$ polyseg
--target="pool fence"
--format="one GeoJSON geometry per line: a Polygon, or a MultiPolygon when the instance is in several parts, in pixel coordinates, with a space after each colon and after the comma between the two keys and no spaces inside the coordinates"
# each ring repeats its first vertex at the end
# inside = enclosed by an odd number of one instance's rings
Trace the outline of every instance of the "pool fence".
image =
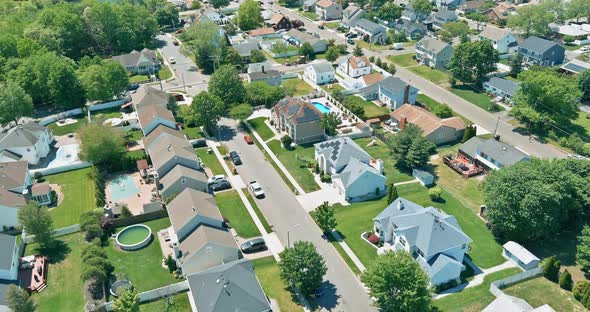
{"type": "Polygon", "coordinates": [[[128,97],[127,97],[113,101],[97,104],[87,105],[87,109],[91,112],[107,109],[123,105],[123,104],[132,100],[128,97]]]}
{"type": "Polygon", "coordinates": [[[90,167],[93,165],[89,162],[82,161],[78,161],[76,162],[59,166],[36,169],[32,169],[28,172],[33,176],[38,172],[45,176],[74,170],[90,167]]]}
{"type": "MultiPolygon", "coordinates": [[[[50,236],[54,238],[58,237],[78,232],[82,229],[80,229],[80,224],[75,224],[73,225],[72,225],[53,230],[50,236]]],[[[23,229],[22,235],[23,239],[22,241],[24,245],[24,243],[28,243],[33,241],[35,237],[34,235],[27,235],[25,230],[23,229]]]]}
{"type": "Polygon", "coordinates": [[[62,119],[74,116],[83,114],[83,112],[82,108],[77,108],[71,110],[65,111],[60,113],[45,117],[38,121],[39,124],[43,126],[50,124],[62,119]]]}

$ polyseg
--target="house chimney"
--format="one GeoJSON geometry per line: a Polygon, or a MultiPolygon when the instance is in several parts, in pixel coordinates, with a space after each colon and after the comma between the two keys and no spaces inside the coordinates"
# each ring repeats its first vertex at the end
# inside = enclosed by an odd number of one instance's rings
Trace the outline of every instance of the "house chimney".
{"type": "Polygon", "coordinates": [[[263,64],[261,67],[262,74],[263,73],[265,73],[265,68],[263,64]]]}
{"type": "Polygon", "coordinates": [[[168,144],[167,149],[167,151],[170,151],[171,149],[171,144],[168,144]]]}
{"type": "Polygon", "coordinates": [[[383,161],[380,159],[371,159],[370,164],[373,168],[375,168],[381,175],[383,172],[383,166],[384,168],[383,161]]]}
{"type": "Polygon", "coordinates": [[[407,122],[407,117],[402,115],[400,121],[399,120],[399,124],[398,128],[403,130],[407,122]]]}
{"type": "Polygon", "coordinates": [[[399,211],[401,211],[405,208],[401,200],[399,200],[398,203],[397,207],[399,211]]]}
{"type": "Polygon", "coordinates": [[[178,243],[174,243],[173,246],[173,250],[175,258],[177,258],[177,260],[180,256],[181,258],[181,253],[178,246],[178,243]]]}

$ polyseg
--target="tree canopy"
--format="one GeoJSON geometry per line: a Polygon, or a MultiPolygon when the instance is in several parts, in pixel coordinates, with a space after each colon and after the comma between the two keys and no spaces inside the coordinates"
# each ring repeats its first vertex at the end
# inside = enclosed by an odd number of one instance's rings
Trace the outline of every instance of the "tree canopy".
{"type": "Polygon", "coordinates": [[[181,35],[188,40],[187,44],[192,48],[195,55],[196,64],[204,73],[209,74],[214,72],[214,69],[219,68],[224,54],[225,45],[226,45],[225,37],[220,33],[217,25],[211,22],[200,22],[187,30],[181,35]]]}
{"type": "Polygon", "coordinates": [[[272,86],[262,81],[255,81],[245,86],[246,94],[246,101],[253,106],[258,106],[263,105],[269,108],[285,96],[285,92],[281,86],[272,86]]]}
{"type": "Polygon", "coordinates": [[[113,303],[113,307],[116,312],[140,312],[140,300],[139,296],[133,288],[132,290],[127,290],[120,294],[113,303]]]}
{"type": "Polygon", "coordinates": [[[53,229],[53,220],[50,215],[47,207],[41,207],[35,201],[31,201],[26,205],[18,209],[17,216],[19,222],[23,227],[28,235],[35,235],[35,241],[39,244],[42,249],[48,248],[53,240],[51,236],[51,233],[53,229]]]}
{"type": "Polygon", "coordinates": [[[424,14],[428,14],[429,13],[433,10],[433,6],[431,1],[427,0],[415,0],[411,1],[411,3],[412,6],[415,10],[424,14]]]}
{"type": "Polygon", "coordinates": [[[335,136],[337,132],[336,131],[337,126],[341,123],[341,119],[334,113],[327,113],[322,115],[321,120],[320,119],[321,126],[325,131],[325,133],[329,136],[335,136]]]}
{"type": "Polygon", "coordinates": [[[227,65],[223,65],[212,75],[208,85],[208,90],[211,94],[220,98],[224,104],[227,110],[237,104],[244,102],[245,89],[238,72],[234,67],[227,65]]]}
{"type": "Polygon", "coordinates": [[[258,28],[262,26],[264,21],[260,12],[260,6],[256,1],[252,0],[246,0],[240,4],[237,15],[237,19],[239,28],[243,31],[247,31],[258,28]]]}
{"type": "Polygon", "coordinates": [[[462,39],[463,42],[468,41],[467,37],[470,33],[470,29],[467,23],[461,22],[450,22],[445,24],[444,24],[439,32],[442,41],[444,41],[448,43],[452,43],[453,39],[457,37],[462,39]]]}
{"type": "Polygon", "coordinates": [[[579,89],[582,91],[582,99],[586,100],[590,100],[590,71],[586,71],[580,74],[579,73],[577,80],[579,89]]]}
{"type": "Polygon", "coordinates": [[[20,287],[10,283],[7,290],[5,299],[9,309],[16,312],[33,312],[36,310],[36,306],[26,290],[20,287]]]}
{"type": "Polygon", "coordinates": [[[124,133],[119,129],[97,122],[92,122],[79,129],[78,134],[81,142],[80,146],[79,159],[90,162],[96,165],[104,166],[107,168],[119,168],[123,156],[126,151],[124,133]]]}
{"type": "Polygon", "coordinates": [[[229,112],[229,116],[234,119],[239,120],[246,120],[253,112],[253,107],[248,104],[240,104],[231,108],[229,112]]]}
{"type": "Polygon", "coordinates": [[[316,248],[311,242],[301,241],[296,241],[292,247],[284,249],[280,254],[281,259],[279,263],[280,275],[281,279],[288,285],[295,287],[300,290],[303,295],[309,295],[319,288],[322,282],[323,278],[327,271],[325,261],[321,255],[317,252],[316,248]]]}
{"type": "Polygon", "coordinates": [[[24,116],[30,116],[33,111],[33,103],[31,98],[18,84],[8,81],[10,82],[4,83],[0,82],[0,125],[4,125],[13,121],[17,123],[20,118],[24,116]]]}
{"type": "Polygon", "coordinates": [[[507,22],[507,26],[522,31],[525,38],[531,35],[545,37],[552,32],[549,24],[557,22],[561,15],[557,11],[560,6],[561,8],[561,3],[556,4],[555,1],[545,1],[537,5],[519,6],[516,11],[516,14],[510,15],[507,22]]]}
{"type": "Polygon", "coordinates": [[[483,40],[482,41],[472,42],[466,42],[462,43],[457,47],[454,50],[448,67],[455,78],[467,83],[475,83],[479,85],[486,79],[486,75],[496,70],[496,64],[499,60],[499,56],[498,51],[493,48],[492,44],[489,41],[483,40]]]}
{"type": "Polygon", "coordinates": [[[211,93],[204,91],[195,96],[192,103],[190,113],[191,117],[195,122],[197,124],[202,124],[207,131],[211,134],[216,129],[217,123],[225,111],[225,107],[223,101],[217,96],[211,93]]]}
{"type": "Polygon", "coordinates": [[[84,68],[80,69],[79,78],[83,88],[85,90],[87,99],[91,101],[104,101],[111,100],[126,90],[129,84],[129,78],[124,67],[118,63],[111,61],[104,61],[99,64],[94,64],[84,68]]]}
{"type": "Polygon", "coordinates": [[[414,124],[408,123],[404,127],[399,133],[387,141],[387,145],[389,146],[393,158],[399,168],[403,170],[408,170],[422,166],[428,162],[429,156],[436,148],[434,144],[422,136],[422,130],[414,124]]]}

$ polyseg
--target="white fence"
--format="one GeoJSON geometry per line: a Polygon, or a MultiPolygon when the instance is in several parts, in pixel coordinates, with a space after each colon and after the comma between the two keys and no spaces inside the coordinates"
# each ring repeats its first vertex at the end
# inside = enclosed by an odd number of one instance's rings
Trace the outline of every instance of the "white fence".
{"type": "Polygon", "coordinates": [[[29,170],[29,172],[33,177],[35,173],[40,172],[43,176],[48,175],[60,173],[79,169],[90,167],[92,166],[92,164],[88,162],[82,161],[78,161],[73,163],[60,166],[29,170]]]}
{"type": "Polygon", "coordinates": [[[43,118],[39,121],[39,124],[43,126],[53,123],[59,120],[73,116],[79,115],[83,114],[83,110],[81,108],[77,108],[75,109],[69,110],[43,118]]]}
{"type": "Polygon", "coordinates": [[[131,100],[131,99],[126,97],[126,98],[121,99],[109,102],[98,104],[91,105],[87,106],[88,110],[92,112],[100,110],[107,109],[123,105],[125,103],[131,100]]]}
{"type": "Polygon", "coordinates": [[[497,297],[505,293],[500,289],[524,280],[541,275],[543,271],[543,267],[538,267],[533,269],[519,273],[515,275],[499,280],[492,282],[490,286],[490,292],[497,297]]]}
{"type": "MultiPolygon", "coordinates": [[[[51,236],[54,237],[58,237],[78,232],[80,231],[80,226],[79,224],[75,224],[73,225],[57,229],[53,231],[52,230],[51,236]]],[[[23,229],[23,241],[24,243],[28,243],[34,240],[35,235],[26,235],[26,233],[23,229]]]]}
{"type": "MultiPolygon", "coordinates": [[[[185,281],[155,289],[144,292],[137,294],[139,295],[140,303],[155,301],[155,300],[188,291],[189,289],[188,281],[185,281]]],[[[113,311],[113,301],[105,303],[105,307],[106,311],[113,311]]]]}

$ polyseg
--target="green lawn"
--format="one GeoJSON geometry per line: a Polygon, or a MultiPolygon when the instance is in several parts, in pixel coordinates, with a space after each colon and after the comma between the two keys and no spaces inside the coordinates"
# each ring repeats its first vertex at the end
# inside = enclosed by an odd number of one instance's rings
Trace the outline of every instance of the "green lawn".
{"type": "Polygon", "coordinates": [[[466,235],[470,237],[473,241],[470,245],[470,250],[468,253],[474,263],[484,269],[498,265],[506,261],[501,255],[502,247],[495,239],[484,223],[473,211],[462,204],[450,194],[443,190],[441,202],[434,202],[429,199],[427,188],[417,183],[412,184],[402,185],[397,187],[400,196],[421,205],[425,207],[432,206],[440,209],[449,215],[454,215],[459,224],[466,235]]]}
{"type": "Polygon", "coordinates": [[[201,129],[201,127],[195,126],[193,127],[184,125],[186,126],[183,128],[183,132],[187,135],[189,139],[198,139],[206,137],[201,129]]]}
{"type": "Polygon", "coordinates": [[[560,288],[557,284],[550,281],[543,277],[537,277],[508,287],[502,290],[507,294],[518,297],[528,302],[532,306],[536,308],[545,304],[549,304],[556,311],[588,311],[573,296],[571,292],[560,288]]]}
{"type": "Polygon", "coordinates": [[[408,70],[432,82],[439,83],[447,82],[449,77],[446,73],[442,71],[437,69],[433,69],[427,66],[421,65],[417,66],[409,67],[408,70]]]}
{"type": "Polygon", "coordinates": [[[316,13],[310,12],[300,12],[299,14],[313,21],[319,20],[318,19],[318,15],[316,13]]]}
{"type": "Polygon", "coordinates": [[[495,296],[491,293],[489,291],[490,284],[494,281],[511,276],[520,272],[520,269],[512,268],[493,273],[489,275],[484,279],[484,283],[480,285],[466,289],[458,293],[447,296],[437,300],[433,301],[433,305],[438,308],[440,312],[454,312],[477,311],[481,311],[495,299],[495,296]]]}
{"type": "Polygon", "coordinates": [[[458,86],[449,88],[450,91],[456,95],[470,102],[483,109],[491,112],[504,110],[503,106],[496,105],[492,106],[492,102],[490,97],[484,92],[478,92],[470,87],[465,85],[456,85],[458,86]]]}
{"type": "Polygon", "coordinates": [[[142,131],[140,130],[130,130],[126,132],[126,134],[131,141],[138,141],[142,139],[143,135],[142,131]]]}
{"type": "Polygon", "coordinates": [[[333,83],[335,84],[326,85],[322,85],[321,88],[327,92],[332,93],[336,91],[342,91],[347,90],[339,84],[337,83],[333,83]]]}
{"type": "Polygon", "coordinates": [[[363,99],[357,96],[351,95],[345,97],[343,104],[346,106],[356,104],[362,106],[364,109],[365,118],[368,119],[374,118],[389,114],[390,110],[386,107],[381,107],[369,101],[363,99]]]}
{"type": "Polygon", "coordinates": [[[166,305],[165,300],[160,300],[140,305],[140,312],[160,312],[164,311],[173,312],[188,312],[192,311],[188,297],[188,293],[182,293],[172,297],[170,307],[166,311],[166,305]]]}
{"type": "MultiPolygon", "coordinates": [[[[104,247],[109,260],[115,269],[113,273],[115,275],[119,273],[125,274],[139,292],[145,291],[180,282],[180,280],[176,279],[169,273],[167,268],[162,267],[161,263],[164,256],[162,253],[157,235],[158,231],[170,226],[170,222],[169,218],[165,217],[160,219],[150,221],[142,223],[151,228],[153,237],[153,241],[145,248],[135,251],[124,251],[116,247],[116,243],[113,239],[109,239],[109,245],[104,247]]],[[[123,229],[119,228],[116,231],[123,229]]]]}
{"type": "Polygon", "coordinates": [[[165,65],[164,65],[160,71],[158,73],[159,77],[161,80],[165,80],[171,78],[172,76],[172,72],[171,72],[169,67],[165,65]]]}
{"type": "Polygon", "coordinates": [[[250,215],[247,209],[241,200],[237,191],[232,190],[215,194],[217,204],[220,211],[224,218],[228,219],[231,226],[235,229],[239,236],[246,238],[256,237],[261,235],[250,215]]]}
{"type": "Polygon", "coordinates": [[[340,22],[326,22],[324,26],[330,29],[334,29],[338,28],[341,24],[340,22]]]}
{"type": "Polygon", "coordinates": [[[122,116],[120,107],[112,107],[112,108],[101,110],[99,110],[91,114],[91,118],[97,120],[104,120],[112,118],[117,118],[122,116]]]}
{"type": "Polygon", "coordinates": [[[64,195],[63,202],[58,206],[49,210],[53,219],[55,228],[59,228],[79,223],[79,215],[96,208],[95,194],[96,192],[94,183],[90,176],[91,168],[85,168],[47,176],[45,178],[48,183],[57,184],[61,187],[61,191],[64,195]]]}
{"type": "Polygon", "coordinates": [[[226,174],[221,164],[214,153],[207,153],[208,147],[203,147],[205,148],[201,148],[195,149],[195,151],[198,156],[205,165],[207,167],[209,167],[214,175],[226,174]]]}
{"type": "Polygon", "coordinates": [[[275,133],[265,124],[266,117],[259,117],[257,118],[248,120],[248,122],[252,127],[260,136],[262,140],[266,141],[274,137],[275,133]]]}
{"type": "Polygon", "coordinates": [[[258,206],[256,202],[249,192],[245,191],[247,192],[244,192],[250,204],[254,210],[258,218],[261,222],[263,226],[267,233],[272,233],[273,231],[272,227],[271,227],[266,218],[258,206]]]}
{"type": "Polygon", "coordinates": [[[287,287],[280,278],[279,268],[273,256],[251,260],[255,268],[255,272],[259,281],[267,296],[277,301],[281,311],[286,312],[303,311],[302,307],[295,302],[294,303],[291,293],[285,288],[287,287]]]}
{"type": "Polygon", "coordinates": [[[283,148],[280,141],[276,140],[273,140],[267,143],[269,147],[291,174],[305,192],[312,192],[320,189],[320,188],[315,181],[312,173],[307,167],[307,161],[314,161],[314,150],[313,145],[297,145],[293,148],[289,150],[283,148]]]}
{"type": "Polygon", "coordinates": [[[501,64],[510,66],[508,65],[510,65],[509,62],[510,64],[510,59],[500,59],[499,62],[501,64]]]}
{"type": "Polygon", "coordinates": [[[406,67],[415,65],[419,65],[418,64],[415,59],[415,53],[409,53],[407,54],[403,54],[392,56],[387,57],[387,59],[397,65],[402,67],[406,67]]]}
{"type": "MultiPolygon", "coordinates": [[[[84,241],[82,236],[78,233],[68,235],[59,237],[57,240],[58,244],[53,251],[44,253],[49,259],[49,263],[47,279],[47,288],[40,293],[33,293],[32,297],[37,306],[37,312],[72,311],[83,311],[85,303],[83,289],[84,285],[80,277],[81,273],[81,251],[84,241]]],[[[28,244],[24,254],[28,255],[40,253],[36,244],[28,244]]]]}
{"type": "Polygon", "coordinates": [[[385,143],[374,137],[366,138],[356,139],[355,142],[366,151],[374,158],[383,160],[384,164],[384,174],[387,178],[387,183],[395,183],[413,180],[414,178],[410,174],[404,173],[400,171],[394,165],[393,159],[390,155],[390,150],[385,143]],[[369,147],[367,146],[372,140],[376,140],[377,144],[369,147]]]}
{"type": "Polygon", "coordinates": [[[287,89],[291,88],[295,90],[294,96],[301,96],[306,95],[310,93],[314,90],[311,86],[304,81],[297,78],[293,78],[291,79],[287,79],[282,82],[282,86],[287,89]]]}
{"type": "Polygon", "coordinates": [[[78,120],[78,122],[71,124],[60,126],[56,123],[52,123],[48,125],[48,128],[53,131],[53,135],[58,136],[66,135],[67,134],[76,132],[87,123],[87,119],[82,115],[78,115],[77,117],[69,117],[78,120]]]}
{"type": "Polygon", "coordinates": [[[141,82],[145,81],[149,79],[149,76],[145,75],[134,75],[129,78],[129,82],[132,83],[141,82]]]}
{"type": "Polygon", "coordinates": [[[361,47],[368,50],[373,51],[384,51],[389,49],[389,47],[388,45],[384,45],[374,44],[376,43],[371,44],[363,40],[354,40],[356,46],[357,44],[361,47]]]}

